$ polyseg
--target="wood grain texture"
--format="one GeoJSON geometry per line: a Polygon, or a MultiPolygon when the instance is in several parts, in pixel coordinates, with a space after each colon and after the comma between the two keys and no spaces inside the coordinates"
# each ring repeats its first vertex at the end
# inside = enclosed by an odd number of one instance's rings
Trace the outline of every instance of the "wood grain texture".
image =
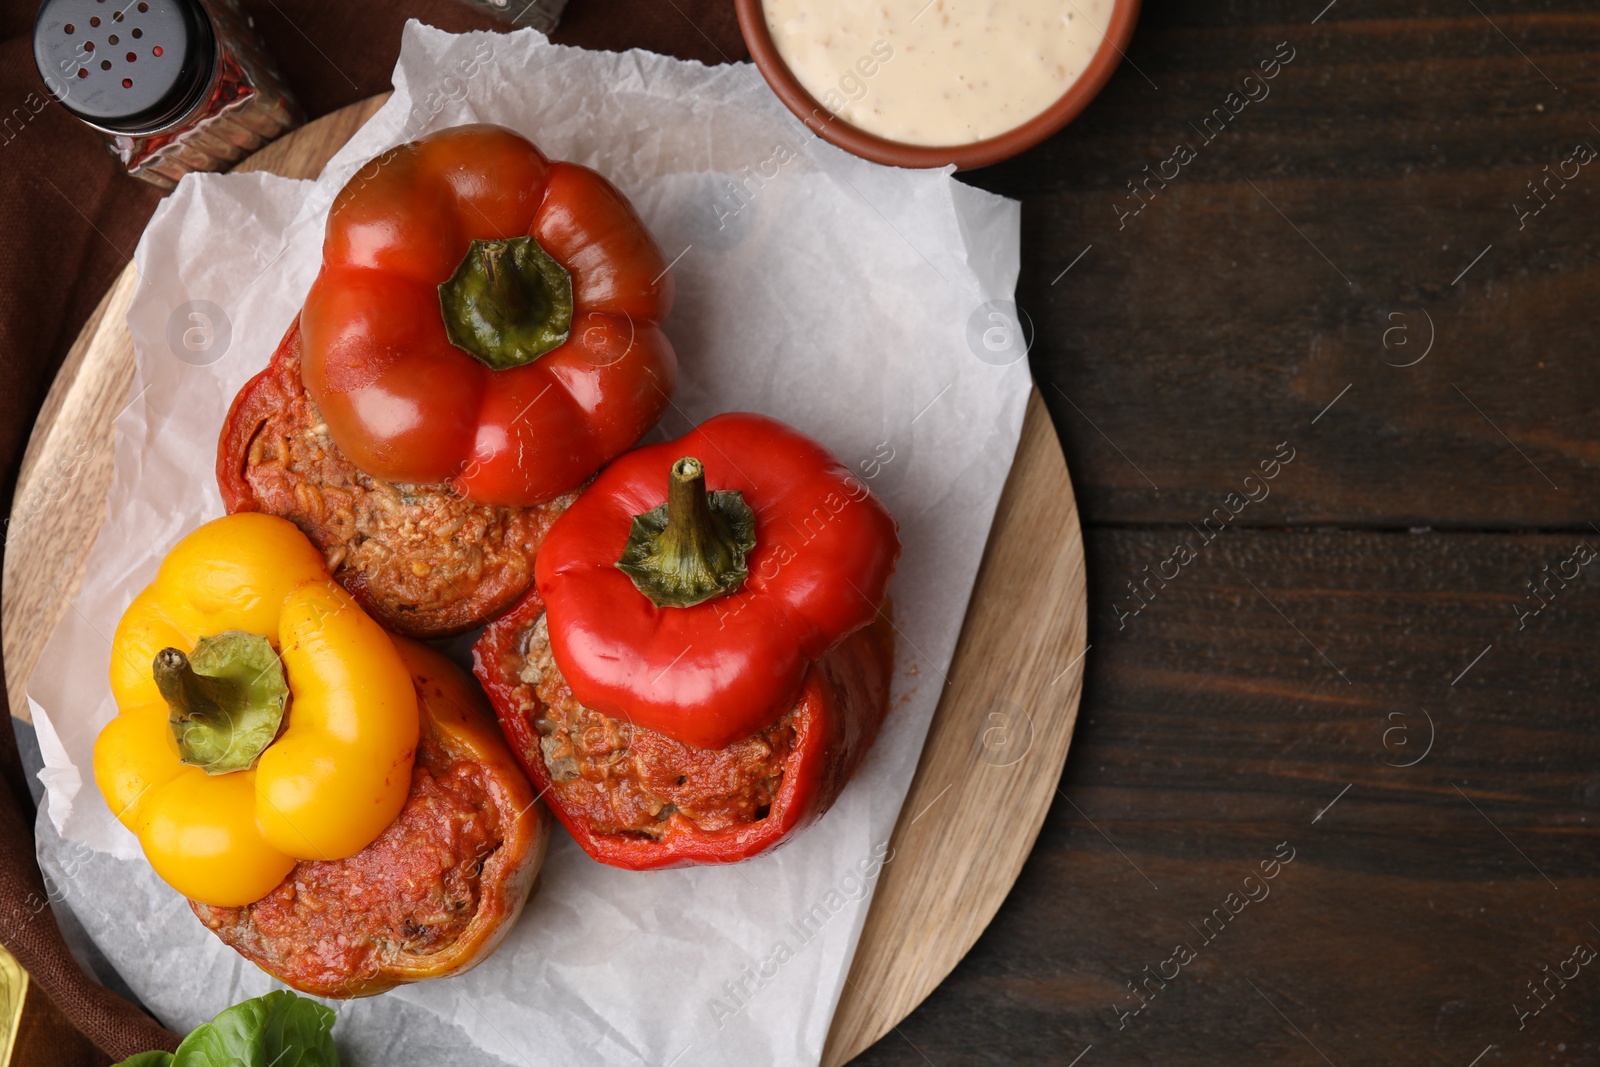
{"type": "Polygon", "coordinates": [[[1076,508],[1060,448],[1037,390],[1030,401],[1021,444],[1000,505],[946,686],[911,789],[891,841],[892,861],[885,865],[834,1020],[822,1065],[838,1067],[885,1034],[949,972],[989,923],[1004,896],[995,887],[1011,885],[1029,853],[1039,825],[1031,813],[1048,809],[1076,722],[1085,634],[1083,555],[1076,508]],[[1065,536],[1039,537],[1039,531],[1065,531],[1065,536]]]}
{"type": "MultiPolygon", "coordinates": [[[[858,1062],[864,1067],[1064,1064],[1093,1044],[1081,1065],[1323,1064],[1314,1046],[1340,1067],[1425,1064],[1465,1067],[1493,1044],[1479,1065],[1600,1063],[1600,976],[1590,964],[1521,1029],[1513,1005],[1533,1005],[1528,989],[1583,941],[1600,949],[1600,739],[1592,696],[1600,688],[1598,559],[1520,630],[1515,612],[1526,578],[1570,556],[1578,536],[1239,529],[1226,534],[1123,629],[1094,613],[1082,715],[1058,798],[1020,879],[986,935],[925,1004],[858,1062]],[[1197,927],[1284,841],[1296,852],[1261,902],[1248,904],[1207,945],[1197,927]],[[1120,1029],[1117,1011],[1139,1006],[1125,983],[1140,981],[1185,941],[1199,956],[1120,1029]]],[[[1168,552],[1175,530],[1087,530],[1091,605],[1112,599],[1119,577],[1168,552]]]]}
{"type": "MultiPolygon", "coordinates": [[[[7,526],[0,621],[9,705],[15,717],[30,720],[24,686],[56,624],[78,591],[88,552],[102,522],[113,468],[112,425],[127,401],[134,368],[132,344],[124,319],[138,281],[136,267],[130,261],[84,327],[51,388],[28,442],[7,526]]],[[[387,98],[386,94],[328,115],[268,146],[238,165],[237,171],[267,170],[288,177],[315,178],[327,161],[387,98]]]]}
{"type": "Polygon", "coordinates": [[[1600,296],[1600,172],[1588,165],[1519,230],[1512,203],[1580,140],[1600,148],[1600,12],[1583,3],[1152,2],[1118,75],[1080,120],[1032,154],[966,179],[1024,200],[1024,268],[1017,297],[1035,324],[1034,373],[1057,421],[1080,495],[1091,584],[1084,709],[1054,807],[1012,894],[970,953],[910,1017],[857,1061],[865,1067],[1176,1065],[1600,1064],[1600,977],[1587,966],[1533,1017],[1530,989],[1583,942],[1600,948],[1600,733],[1595,712],[1600,594],[1590,565],[1539,603],[1528,590],[1596,532],[1593,323],[1600,296]],[[1261,501],[1248,504],[1172,578],[1168,559],[1282,441],[1298,450],[1261,501]],[[1298,54],[1211,144],[1190,129],[1285,39],[1298,54]],[[1211,941],[1197,928],[1284,841],[1297,857],[1211,941]],[[1188,139],[1197,157],[1119,230],[1127,186],[1188,139]],[[1197,951],[1175,980],[1150,979],[1181,941],[1197,951]]]}
{"type": "Polygon", "coordinates": [[[77,593],[89,547],[103,519],[112,473],[111,427],[127,398],[133,374],[132,349],[124,318],[138,278],[131,262],[102,300],[71,349],[52,387],[28,444],[6,530],[0,628],[3,637],[9,704],[14,716],[31,722],[25,684],[51,633],[77,593]]]}
{"type": "Polygon", "coordinates": [[[1409,4],[1342,0],[1311,24],[1328,2],[1152,2],[1146,6],[1125,64],[1082,118],[1032,153],[964,179],[1024,201],[1023,271],[1016,298],[1035,324],[1034,370],[1070,457],[1086,522],[1198,521],[1265,446],[1305,434],[1311,419],[1350,386],[1320,422],[1316,457],[1250,521],[1487,528],[1578,528],[1595,517],[1589,497],[1600,463],[1592,426],[1600,380],[1592,371],[1600,168],[1584,165],[1569,182],[1552,181],[1546,208],[1520,228],[1513,204],[1537,205],[1528,189],[1582,142],[1600,148],[1600,19],[1591,2],[1409,4]],[[1197,128],[1282,41],[1295,55],[1224,127],[1197,128]],[[1196,153],[1163,188],[1159,173],[1181,143],[1196,153]],[[1432,332],[1433,351],[1414,367],[1391,366],[1420,357],[1432,332]]]}
{"type": "MultiPolygon", "coordinates": [[[[1083,548],[1070,478],[1047,409],[1036,389],[1030,395],[1017,460],[1004,491],[962,634],[919,765],[863,930],[862,941],[830,1032],[824,1060],[831,1067],[851,1059],[894,1026],[943,979],[988,924],[1028,855],[1048,807],[1072,734],[1079,698],[1086,614],[1083,548]]],[[[69,605],[103,515],[111,474],[113,421],[125,402],[133,368],[132,345],[124,321],[137,278],[131,263],[85,329],[51,393],[25,458],[5,561],[5,659],[13,709],[25,710],[24,687],[47,637],[69,605]]],[[[325,117],[260,152],[240,167],[310,178],[383,102],[378,98],[325,117]]]]}

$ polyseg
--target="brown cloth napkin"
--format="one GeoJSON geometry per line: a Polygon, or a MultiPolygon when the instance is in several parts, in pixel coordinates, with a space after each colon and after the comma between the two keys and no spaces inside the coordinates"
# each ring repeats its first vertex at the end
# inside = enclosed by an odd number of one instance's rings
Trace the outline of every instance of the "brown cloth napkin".
{"type": "MultiPolygon", "coordinates": [[[[122,173],[95,134],[47,98],[32,60],[31,33],[37,5],[33,0],[0,0],[0,473],[0,500],[8,511],[28,434],[57,369],[84,322],[130,256],[161,194],[122,173]]],[[[338,0],[242,0],[264,41],[311,119],[388,89],[403,26],[410,17],[452,31],[507,28],[466,4],[449,0],[338,0]]],[[[151,1048],[174,1049],[178,1038],[134,1006],[87,977],[69,954],[53,916],[33,853],[33,807],[11,729],[0,736],[0,939],[68,1018],[114,1061],[151,1048]]],[[[571,0],[554,41],[609,51],[638,47],[712,64],[747,59],[730,0],[571,0]]]]}

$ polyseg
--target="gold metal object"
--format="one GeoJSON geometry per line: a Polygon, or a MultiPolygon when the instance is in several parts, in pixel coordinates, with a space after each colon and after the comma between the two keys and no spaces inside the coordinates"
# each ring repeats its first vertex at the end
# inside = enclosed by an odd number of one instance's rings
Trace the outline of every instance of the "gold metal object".
{"type": "Polygon", "coordinates": [[[22,1020],[24,1004],[29,983],[28,974],[8,951],[0,946],[0,1067],[6,1067],[10,1064],[22,1020]]]}

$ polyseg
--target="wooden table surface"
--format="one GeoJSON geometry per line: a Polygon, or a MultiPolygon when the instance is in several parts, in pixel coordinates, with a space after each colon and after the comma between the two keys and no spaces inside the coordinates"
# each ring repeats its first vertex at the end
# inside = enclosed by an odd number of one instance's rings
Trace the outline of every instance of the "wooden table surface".
{"type": "Polygon", "coordinates": [[[1600,15],[1591,1],[1151,0],[1121,70],[1078,122],[1029,154],[966,179],[1024,201],[1023,273],[1017,299],[1034,326],[1033,366],[1063,441],[1086,529],[1091,622],[1082,713],[1058,797],[1018,885],[972,953],[922,1007],[856,1062],[865,1065],[1443,1064],[1600,1064],[1600,969],[1585,959],[1600,943],[1600,666],[1594,653],[1600,595],[1586,562],[1600,547],[1595,491],[1597,378],[1592,369],[1600,170],[1579,162],[1600,147],[1600,15]]]}
{"type": "Polygon", "coordinates": [[[924,1005],[857,1062],[866,1065],[1478,1064],[1600,1064],[1600,967],[1577,962],[1600,944],[1600,656],[1600,587],[1585,560],[1600,549],[1594,322],[1600,306],[1600,169],[1577,162],[1600,148],[1600,12],[1592,2],[1160,1],[1148,3],[1125,64],[1085,115],[1041,148],[967,180],[1023,200],[1023,274],[1017,298],[1036,329],[1033,366],[1063,441],[1086,528],[1090,630],[1082,713],[1058,798],[1019,882],[978,946],[924,1005]],[[1293,861],[1258,879],[1279,846],[1293,861]],[[1266,482],[1259,465],[1293,453],[1266,482]],[[1244,79],[1276,58],[1271,81],[1244,79]]]}

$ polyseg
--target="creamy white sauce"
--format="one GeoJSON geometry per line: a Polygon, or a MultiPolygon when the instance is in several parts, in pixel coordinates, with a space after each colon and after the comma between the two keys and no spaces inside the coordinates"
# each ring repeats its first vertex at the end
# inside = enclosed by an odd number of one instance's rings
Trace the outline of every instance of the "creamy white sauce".
{"type": "Polygon", "coordinates": [[[992,137],[1021,125],[1047,109],[1082,75],[1103,39],[1114,0],[800,0],[764,0],[766,22],[781,57],[806,90],[838,118],[865,131],[901,143],[929,146],[960,145],[992,137]]]}

